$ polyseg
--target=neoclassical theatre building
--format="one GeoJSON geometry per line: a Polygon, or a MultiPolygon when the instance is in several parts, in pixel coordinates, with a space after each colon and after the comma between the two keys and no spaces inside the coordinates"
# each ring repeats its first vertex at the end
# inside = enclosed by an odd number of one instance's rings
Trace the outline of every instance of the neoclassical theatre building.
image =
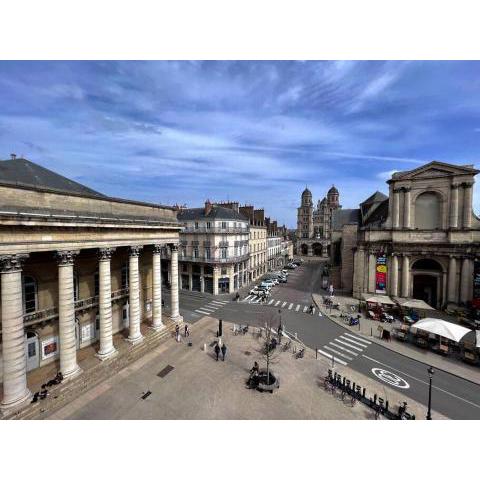
{"type": "Polygon", "coordinates": [[[480,278],[479,260],[480,256],[480,220],[472,210],[472,196],[474,177],[479,172],[470,165],[454,165],[434,161],[413,170],[394,173],[389,182],[389,197],[370,202],[361,205],[353,265],[353,294],[360,299],[362,292],[382,293],[397,297],[411,297],[423,300],[435,308],[442,308],[451,305],[463,306],[479,300],[480,293],[473,283],[480,278]]]}
{"type": "Polygon", "coordinates": [[[24,159],[13,157],[9,160],[0,161],[0,264],[1,289],[0,328],[1,346],[0,357],[1,409],[6,410],[28,399],[27,371],[57,360],[64,378],[73,377],[81,372],[76,358],[78,350],[95,342],[99,361],[116,354],[113,333],[123,332],[126,340],[133,343],[141,342],[147,325],[155,329],[162,329],[162,270],[168,268],[171,297],[171,320],[181,321],[178,296],[178,249],[180,228],[174,208],[108,197],[24,159]]]}
{"type": "Polygon", "coordinates": [[[317,256],[328,257],[330,253],[330,242],[332,223],[332,219],[334,212],[341,208],[339,201],[339,193],[336,187],[332,186],[328,191],[327,196],[317,202],[317,209],[314,208],[311,191],[307,188],[303,191],[301,198],[301,204],[297,211],[296,251],[297,255],[310,256],[317,256]]]}

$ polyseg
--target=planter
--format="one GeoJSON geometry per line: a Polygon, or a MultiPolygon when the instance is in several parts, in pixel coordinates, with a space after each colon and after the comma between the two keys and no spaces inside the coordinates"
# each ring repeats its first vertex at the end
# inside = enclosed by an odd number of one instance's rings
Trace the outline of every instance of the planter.
{"type": "Polygon", "coordinates": [[[263,391],[273,393],[274,390],[279,388],[279,379],[270,371],[270,381],[271,382],[267,383],[267,374],[266,370],[260,370],[259,375],[259,382],[257,388],[259,391],[263,391]]]}

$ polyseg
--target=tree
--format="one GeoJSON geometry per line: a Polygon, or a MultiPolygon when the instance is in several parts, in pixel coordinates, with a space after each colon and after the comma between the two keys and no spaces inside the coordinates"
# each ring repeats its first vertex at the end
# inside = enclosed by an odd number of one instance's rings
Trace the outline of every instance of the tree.
{"type": "Polygon", "coordinates": [[[264,320],[265,332],[265,342],[264,347],[262,350],[263,357],[266,363],[267,377],[267,385],[270,385],[270,366],[275,360],[278,354],[277,348],[271,350],[269,347],[272,341],[272,339],[276,337],[276,334],[272,330],[277,327],[281,324],[281,311],[277,314],[273,309],[266,307],[267,310],[262,314],[262,319],[264,320]]]}

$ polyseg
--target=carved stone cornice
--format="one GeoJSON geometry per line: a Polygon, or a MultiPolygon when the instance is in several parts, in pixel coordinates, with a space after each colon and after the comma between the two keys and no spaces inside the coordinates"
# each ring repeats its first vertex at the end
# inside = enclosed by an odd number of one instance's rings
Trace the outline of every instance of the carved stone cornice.
{"type": "Polygon", "coordinates": [[[113,247],[108,247],[104,248],[100,248],[98,252],[99,260],[102,261],[110,261],[111,257],[115,250],[115,248],[113,247]]]}
{"type": "Polygon", "coordinates": [[[10,273],[22,270],[23,262],[28,258],[29,254],[13,254],[11,255],[4,255],[0,256],[0,273],[10,273]]]}
{"type": "Polygon", "coordinates": [[[133,245],[135,246],[130,246],[129,252],[129,256],[132,257],[137,257],[140,255],[140,251],[143,249],[143,245],[133,245]]]}
{"type": "Polygon", "coordinates": [[[68,250],[66,251],[57,251],[55,255],[58,265],[61,266],[73,265],[76,256],[79,254],[79,250],[68,250]]]}

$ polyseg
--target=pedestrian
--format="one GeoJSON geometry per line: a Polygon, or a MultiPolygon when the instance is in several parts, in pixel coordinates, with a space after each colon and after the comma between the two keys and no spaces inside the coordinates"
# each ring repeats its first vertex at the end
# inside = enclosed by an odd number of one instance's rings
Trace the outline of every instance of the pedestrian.
{"type": "Polygon", "coordinates": [[[329,293],[330,297],[333,297],[334,291],[333,284],[330,284],[329,287],[329,293]]]}
{"type": "Polygon", "coordinates": [[[236,296],[236,301],[238,302],[240,298],[240,295],[237,291],[236,296]]]}
{"type": "Polygon", "coordinates": [[[281,323],[280,323],[277,331],[278,335],[278,343],[281,344],[281,340],[283,333],[283,328],[281,323]]]}
{"type": "Polygon", "coordinates": [[[218,344],[219,343],[215,343],[215,345],[214,349],[216,357],[216,361],[218,361],[219,358],[220,348],[218,344]]]}
{"type": "Polygon", "coordinates": [[[189,330],[189,328],[187,324],[186,323],[184,328],[185,334],[184,332],[186,338],[187,337],[190,335],[189,330]]]}
{"type": "Polygon", "coordinates": [[[222,356],[222,361],[226,360],[225,359],[225,355],[226,355],[227,348],[225,344],[226,343],[224,343],[221,348],[222,356]]]}
{"type": "Polygon", "coordinates": [[[179,342],[180,342],[180,332],[179,334],[180,329],[178,323],[175,327],[176,341],[179,342]]]}

